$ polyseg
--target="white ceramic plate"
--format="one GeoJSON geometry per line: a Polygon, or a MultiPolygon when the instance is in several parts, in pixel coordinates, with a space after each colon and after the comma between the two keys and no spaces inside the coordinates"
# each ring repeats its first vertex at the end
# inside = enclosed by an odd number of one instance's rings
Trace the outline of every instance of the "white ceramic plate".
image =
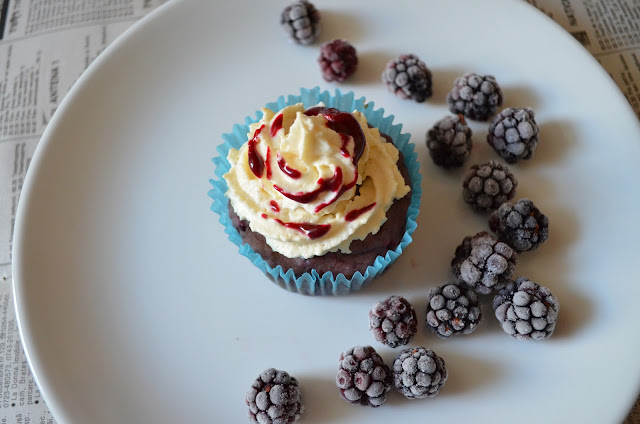
{"type": "MultiPolygon", "coordinates": [[[[316,1],[325,21],[321,42],[342,36],[357,46],[361,63],[356,76],[340,88],[368,97],[404,123],[421,155],[424,192],[415,240],[390,271],[363,292],[340,298],[308,298],[278,289],[235,250],[209,207],[209,178],[213,176],[212,157],[223,133],[267,102],[305,86],[338,87],[322,81],[316,61],[319,48],[291,45],[277,22],[285,2],[211,1],[173,1],[128,32],[100,57],[69,94],[38,146],[21,198],[15,236],[14,267],[15,294],[23,342],[43,395],[59,423],[226,423],[246,421],[245,393],[260,371],[271,366],[289,371],[301,381],[306,409],[303,422],[369,423],[417,420],[435,422],[613,422],[622,420],[635,398],[640,378],[638,239],[640,128],[623,96],[599,65],[569,35],[522,1],[477,2],[473,0],[409,2],[316,1]],[[472,335],[444,341],[426,333],[423,323],[426,288],[447,281],[449,259],[464,236],[486,229],[485,217],[473,213],[460,199],[461,172],[445,172],[432,165],[424,148],[424,133],[448,111],[444,99],[455,77],[468,70],[495,75],[505,91],[505,106],[530,106],[536,109],[542,138],[534,159],[512,167],[520,182],[517,198],[531,197],[551,219],[550,239],[536,252],[523,255],[516,272],[551,288],[562,304],[555,336],[545,342],[519,342],[503,333],[485,308],[486,322],[472,335]],[[340,400],[334,382],[339,352],[357,344],[373,344],[389,363],[398,351],[376,344],[367,327],[367,313],[373,302],[392,294],[402,294],[415,304],[422,323],[412,345],[427,345],[446,359],[451,377],[437,399],[407,401],[394,391],[381,409],[352,406],[340,400]],[[393,97],[379,80],[385,62],[407,51],[421,56],[434,72],[435,95],[421,105],[393,97]]],[[[488,123],[473,123],[475,147],[468,165],[497,157],[484,141],[488,123]]]]}

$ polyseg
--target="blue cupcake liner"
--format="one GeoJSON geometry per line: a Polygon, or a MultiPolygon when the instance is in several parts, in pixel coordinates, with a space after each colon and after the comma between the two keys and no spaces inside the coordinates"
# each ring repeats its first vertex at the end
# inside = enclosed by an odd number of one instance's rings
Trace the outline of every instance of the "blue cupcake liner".
{"type": "Polygon", "coordinates": [[[374,109],[374,102],[366,102],[364,96],[356,100],[354,92],[343,93],[337,88],[332,96],[327,90],[322,92],[318,86],[312,89],[301,88],[299,95],[280,96],[276,101],[264,105],[269,109],[277,111],[289,105],[303,103],[305,107],[314,106],[321,102],[328,106],[347,112],[357,110],[362,112],[371,124],[392,138],[396,147],[402,152],[411,180],[411,202],[408,210],[405,232],[398,246],[393,250],[388,250],[385,256],[378,256],[362,275],[358,270],[349,280],[342,273],[335,275],[330,272],[320,275],[315,269],[296,277],[292,269],[285,270],[280,266],[273,268],[247,244],[243,243],[241,236],[233,226],[228,213],[228,200],[225,196],[228,187],[223,177],[231,168],[227,158],[230,148],[239,149],[247,140],[250,124],[258,121],[262,116],[262,111],[257,111],[255,118],[247,117],[244,125],[235,124],[231,133],[222,134],[224,143],[215,148],[220,155],[213,158],[216,179],[209,180],[213,187],[207,194],[213,199],[211,210],[220,216],[219,221],[224,227],[230,241],[239,247],[239,253],[245,256],[279,286],[293,292],[309,295],[341,295],[360,290],[389,267],[412,241],[411,235],[417,227],[416,220],[419,210],[422,192],[421,183],[422,177],[419,170],[419,164],[413,144],[409,142],[411,134],[401,133],[402,124],[393,124],[394,115],[384,116],[384,109],[374,109]]]}

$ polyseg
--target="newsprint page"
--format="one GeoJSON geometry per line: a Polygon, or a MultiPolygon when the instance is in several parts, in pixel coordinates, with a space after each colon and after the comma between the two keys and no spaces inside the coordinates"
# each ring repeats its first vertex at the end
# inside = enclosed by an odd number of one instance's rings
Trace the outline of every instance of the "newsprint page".
{"type": "MultiPolygon", "coordinates": [[[[36,146],[48,122],[63,98],[77,79],[97,56],[115,39],[140,18],[167,0],[0,0],[0,424],[54,424],[55,420],[45,404],[41,394],[33,379],[20,342],[12,297],[11,254],[13,229],[17,205],[24,178],[36,146]]],[[[533,5],[552,18],[580,42],[605,68],[624,94],[640,119],[640,0],[527,0],[533,5]]],[[[624,423],[640,424],[640,405],[636,404],[624,423]]]]}

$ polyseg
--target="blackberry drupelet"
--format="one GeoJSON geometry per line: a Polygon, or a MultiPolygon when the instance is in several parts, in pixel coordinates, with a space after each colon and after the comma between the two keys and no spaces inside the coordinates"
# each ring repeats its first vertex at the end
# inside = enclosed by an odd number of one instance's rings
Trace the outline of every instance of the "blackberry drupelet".
{"type": "Polygon", "coordinates": [[[508,244],[518,252],[532,251],[537,249],[548,238],[549,220],[535,205],[530,199],[522,199],[514,204],[507,202],[503,203],[497,210],[493,212],[488,221],[490,229],[496,233],[498,239],[508,244]]]}
{"type": "Polygon", "coordinates": [[[508,166],[503,165],[496,161],[489,161],[489,162],[472,166],[464,178],[463,183],[463,199],[475,209],[481,211],[489,211],[497,208],[503,203],[511,199],[515,196],[516,189],[518,182],[515,176],[511,172],[508,166]]]}
{"type": "Polygon", "coordinates": [[[394,386],[405,396],[410,399],[433,397],[437,395],[440,389],[447,380],[447,371],[444,360],[434,353],[432,350],[421,347],[404,349],[395,359],[393,365],[394,386]]]}
{"type": "Polygon", "coordinates": [[[409,342],[416,332],[417,328],[417,320],[415,310],[407,300],[399,296],[391,296],[386,299],[375,304],[369,313],[369,324],[376,340],[393,348],[399,345],[405,345],[409,342]]]}
{"type": "Polygon", "coordinates": [[[497,294],[492,302],[496,317],[506,333],[520,340],[541,340],[550,337],[555,329],[559,308],[559,304],[548,288],[541,286],[525,277],[521,277],[511,283],[497,294]]]}
{"type": "Polygon", "coordinates": [[[319,32],[320,28],[320,15],[314,5],[306,0],[302,0],[293,3],[286,7],[281,14],[281,25],[285,30],[293,41],[302,45],[308,45],[314,43],[319,32]]]}
{"type": "Polygon", "coordinates": [[[333,81],[342,82],[356,71],[358,60],[355,48],[350,44],[343,40],[338,39],[325,43],[321,46],[321,52],[318,61],[322,70],[322,74],[325,81],[333,81]]]}
{"type": "Polygon", "coordinates": [[[502,105],[503,97],[502,90],[492,75],[488,75],[482,76],[475,73],[468,72],[455,80],[454,85],[447,97],[447,101],[451,112],[458,114],[462,114],[466,117],[473,120],[485,121],[496,112],[497,108],[502,105]]]}
{"type": "Polygon", "coordinates": [[[406,55],[402,55],[395,60],[388,62],[385,69],[382,74],[382,79],[389,90],[398,96],[404,99],[412,99],[417,102],[423,102],[432,95],[432,74],[425,64],[416,56],[411,53],[406,55]]]}
{"type": "Polygon", "coordinates": [[[439,336],[443,338],[447,338],[454,335],[471,333],[482,320],[481,308],[476,293],[464,286],[456,284],[448,284],[441,287],[439,286],[430,289],[428,293],[428,301],[426,319],[427,327],[439,336]]]}
{"type": "Polygon", "coordinates": [[[466,123],[462,115],[456,115],[454,116],[447,116],[436,123],[427,133],[426,143],[429,150],[430,156],[435,164],[447,168],[457,167],[461,166],[470,154],[472,143],[471,137],[473,133],[466,123]]]}
{"type": "Polygon", "coordinates": [[[535,112],[530,108],[506,108],[493,118],[490,125],[487,137],[487,141],[504,160],[509,163],[515,163],[521,159],[528,159],[532,157],[539,140],[539,130],[535,120],[535,112]]]}
{"type": "Polygon", "coordinates": [[[252,385],[252,387],[247,394],[245,400],[249,408],[249,417],[252,422],[263,424],[277,424],[275,423],[288,424],[293,423],[298,420],[304,409],[302,402],[300,388],[297,380],[289,375],[287,372],[271,368],[262,372],[252,385]]]}
{"type": "Polygon", "coordinates": [[[452,273],[459,282],[467,285],[478,294],[488,294],[495,290],[501,289],[508,284],[513,273],[517,260],[517,253],[505,243],[497,241],[491,234],[483,231],[471,237],[465,237],[461,245],[456,248],[455,255],[451,263],[452,273]]]}
{"type": "Polygon", "coordinates": [[[392,376],[389,368],[373,348],[369,346],[356,346],[340,354],[340,364],[336,379],[340,394],[343,399],[350,403],[366,406],[378,407],[384,403],[391,384],[392,376]]]}

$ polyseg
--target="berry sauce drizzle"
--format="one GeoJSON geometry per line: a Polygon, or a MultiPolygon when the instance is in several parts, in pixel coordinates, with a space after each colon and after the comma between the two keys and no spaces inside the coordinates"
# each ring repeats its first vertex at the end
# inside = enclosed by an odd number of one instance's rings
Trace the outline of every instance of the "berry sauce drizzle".
{"type": "Polygon", "coordinates": [[[376,202],[373,203],[363,208],[350,211],[345,217],[345,220],[349,222],[353,221],[363,214],[369,211],[375,207],[376,203],[376,202]]]}
{"type": "Polygon", "coordinates": [[[258,129],[256,130],[252,138],[248,143],[248,160],[249,166],[252,171],[257,178],[261,178],[264,171],[264,160],[257,151],[256,147],[260,140],[260,133],[264,128],[264,124],[258,129]]]}
{"type": "MultiPolygon", "coordinates": [[[[334,174],[331,178],[327,179],[320,178],[317,182],[319,186],[318,188],[310,192],[289,193],[280,187],[276,185],[273,186],[275,190],[279,192],[286,197],[299,203],[307,204],[313,201],[322,193],[326,191],[339,192],[341,194],[353,186],[355,182],[351,183],[346,186],[342,186],[343,176],[341,168],[336,168],[334,174]]],[[[329,203],[320,205],[314,210],[317,212],[327,205],[329,203]]],[[[336,199],[334,198],[332,202],[336,199]]]]}
{"type": "Polygon", "coordinates": [[[282,128],[283,122],[283,114],[279,114],[274,120],[272,124],[270,129],[270,133],[271,137],[275,137],[278,131],[282,128]]]}
{"type": "Polygon", "coordinates": [[[300,203],[309,203],[316,199],[320,194],[326,191],[336,192],[336,195],[329,201],[318,205],[315,209],[316,214],[325,207],[333,203],[345,192],[354,187],[358,179],[357,164],[364,150],[366,139],[358,121],[351,114],[342,112],[334,108],[316,107],[307,109],[304,113],[308,116],[314,116],[321,115],[327,120],[327,127],[340,134],[343,144],[341,150],[342,154],[348,156],[348,152],[346,148],[349,139],[353,139],[354,145],[354,153],[352,158],[352,162],[356,168],[354,179],[350,182],[343,185],[343,177],[341,168],[336,168],[334,176],[326,180],[322,178],[318,180],[318,188],[310,192],[288,193],[276,184],[273,188],[286,197],[300,203]]]}
{"type": "Polygon", "coordinates": [[[342,142],[341,150],[341,154],[346,158],[350,157],[350,155],[347,149],[347,146],[350,139],[346,134],[340,134],[342,142]]]}
{"type": "Polygon", "coordinates": [[[337,109],[317,106],[307,109],[304,113],[308,116],[313,116],[322,115],[327,121],[327,127],[342,135],[343,134],[352,137],[354,142],[354,150],[353,163],[357,168],[357,164],[364,151],[366,141],[361,127],[357,120],[349,113],[341,112],[337,109]]]}
{"type": "Polygon", "coordinates": [[[277,161],[278,165],[282,172],[290,177],[290,178],[294,179],[298,179],[302,176],[301,172],[293,168],[289,167],[289,166],[284,159],[279,155],[278,154],[277,161]]]}
{"type": "Polygon", "coordinates": [[[331,226],[328,224],[322,224],[300,223],[284,222],[278,219],[274,220],[284,227],[296,230],[305,235],[311,239],[315,239],[319,238],[323,236],[330,230],[331,226]]]}
{"type": "Polygon", "coordinates": [[[271,148],[267,147],[266,160],[265,159],[266,169],[266,176],[268,180],[271,180],[272,173],[270,159],[270,149],[271,148]]]}
{"type": "MultiPolygon", "coordinates": [[[[330,191],[337,194],[329,201],[318,205],[315,209],[316,213],[334,202],[345,192],[355,186],[358,178],[357,164],[364,151],[366,140],[359,123],[351,114],[342,112],[334,108],[318,107],[308,108],[304,113],[308,116],[322,115],[327,122],[327,127],[340,134],[342,142],[341,153],[344,157],[351,157],[346,147],[351,139],[354,143],[354,153],[352,157],[352,162],[356,168],[354,179],[350,182],[343,185],[343,176],[341,168],[336,168],[333,176],[328,179],[320,178],[317,182],[318,188],[310,192],[289,193],[277,185],[272,187],[286,197],[300,203],[309,203],[316,199],[323,192],[330,191]]],[[[324,236],[331,230],[331,224],[320,224],[284,222],[279,219],[274,218],[280,225],[298,231],[313,240],[324,236]]],[[[257,178],[261,178],[265,167],[265,161],[257,151],[256,147],[260,140],[260,133],[264,128],[264,124],[254,134],[248,145],[248,159],[250,168],[257,178]]],[[[282,172],[295,180],[302,176],[301,172],[288,166],[284,159],[278,154],[277,161],[278,165],[282,172]]],[[[376,204],[374,203],[363,208],[349,212],[344,218],[348,221],[352,221],[373,208],[376,204]]],[[[273,138],[282,127],[283,115],[279,114],[274,120],[270,129],[270,134],[273,138]]],[[[267,148],[266,166],[267,170],[267,179],[271,179],[270,149],[267,148]]],[[[272,211],[279,212],[280,208],[277,202],[271,200],[270,205],[272,211]]],[[[268,219],[267,215],[263,213],[261,217],[268,219]]]]}

